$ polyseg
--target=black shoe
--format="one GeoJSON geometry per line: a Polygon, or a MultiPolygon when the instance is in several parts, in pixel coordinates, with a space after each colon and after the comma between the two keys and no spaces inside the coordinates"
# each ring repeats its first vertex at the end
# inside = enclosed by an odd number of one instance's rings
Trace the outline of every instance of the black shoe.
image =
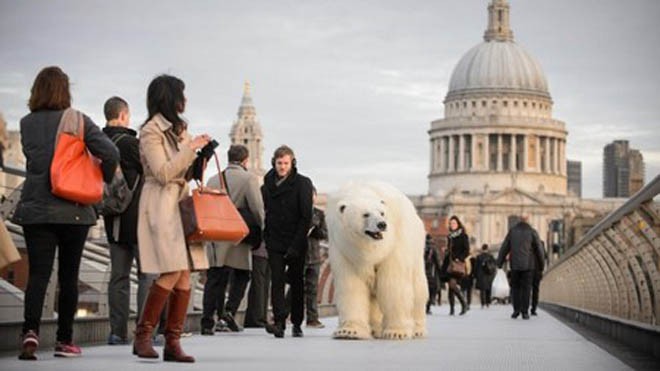
{"type": "Polygon", "coordinates": [[[303,337],[303,332],[300,325],[294,325],[292,329],[292,336],[295,337],[303,337]]]}
{"type": "Polygon", "coordinates": [[[267,323],[265,327],[267,333],[272,334],[277,338],[283,338],[284,336],[284,327],[276,323],[267,323]]]}
{"type": "Polygon", "coordinates": [[[208,336],[213,336],[215,331],[214,330],[213,328],[202,328],[201,331],[201,335],[208,336]]]}
{"type": "Polygon", "coordinates": [[[452,307],[451,306],[449,315],[452,316],[454,315],[454,308],[452,307]]]}
{"type": "Polygon", "coordinates": [[[522,313],[522,319],[525,320],[529,320],[530,318],[529,314],[527,313],[522,313]]]}
{"type": "Polygon", "coordinates": [[[520,314],[520,312],[514,312],[511,316],[512,319],[517,319],[520,314]]]}
{"type": "Polygon", "coordinates": [[[470,308],[465,307],[464,306],[459,314],[461,316],[466,314],[469,309],[470,308]]]}
{"type": "Polygon", "coordinates": [[[222,315],[222,320],[226,323],[228,328],[233,332],[240,332],[244,330],[238,325],[233,316],[231,313],[226,313],[223,317],[222,315]]]}
{"type": "Polygon", "coordinates": [[[532,316],[537,316],[537,314],[536,310],[532,310],[531,313],[532,316]]]}

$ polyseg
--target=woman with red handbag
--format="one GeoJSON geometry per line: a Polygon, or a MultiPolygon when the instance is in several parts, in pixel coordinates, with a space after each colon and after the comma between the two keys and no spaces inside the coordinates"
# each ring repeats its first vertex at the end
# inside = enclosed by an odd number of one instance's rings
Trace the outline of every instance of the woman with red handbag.
{"type": "Polygon", "coordinates": [[[52,164],[54,158],[63,153],[69,157],[78,155],[97,175],[75,172],[71,173],[63,172],[58,174],[63,182],[79,190],[82,183],[94,178],[95,184],[87,184],[79,196],[86,197],[85,188],[94,188],[102,190],[102,181],[111,181],[119,160],[119,153],[112,143],[89,118],[70,108],[71,102],[68,77],[59,67],[51,66],[40,71],[33,84],[29,101],[30,114],[22,118],[20,123],[21,143],[26,159],[26,177],[21,196],[12,220],[16,224],[22,225],[28,254],[29,276],[25,295],[23,332],[20,360],[36,360],[35,352],[39,344],[39,330],[45,296],[57,249],[58,255],[58,326],[55,356],[74,357],[81,355],[81,349],[72,342],[73,321],[78,301],[78,281],[80,262],[89,227],[95,224],[97,218],[92,205],[53,194],[52,164]],[[78,152],[61,145],[60,127],[72,124],[78,135],[69,135],[70,143],[78,146],[78,152]],[[97,159],[91,158],[89,152],[103,163],[99,172],[97,159]]]}
{"type": "Polygon", "coordinates": [[[441,276],[447,280],[449,285],[448,296],[450,307],[450,315],[454,315],[455,296],[461,302],[461,311],[458,315],[464,315],[467,311],[467,303],[457,282],[467,274],[465,260],[469,254],[469,239],[462,224],[457,216],[451,216],[449,220],[449,234],[447,238],[447,248],[441,270],[441,276]]]}
{"type": "Polygon", "coordinates": [[[208,269],[208,262],[202,246],[187,246],[178,203],[189,193],[187,182],[192,178],[192,166],[197,156],[197,151],[206,145],[210,139],[206,134],[192,138],[187,130],[187,124],[179,115],[185,111],[184,81],[172,76],[162,75],[155,78],[148,87],[147,96],[148,117],[140,132],[140,154],[144,172],[144,184],[139,203],[138,230],[138,247],[142,272],[160,274],[158,278],[151,287],[136,330],[133,352],[141,358],[159,358],[158,353],[153,349],[151,335],[162,310],[169,299],[163,357],[165,361],[194,362],[194,358],[184,353],[179,341],[183,328],[191,292],[190,269],[208,269]],[[191,267],[191,262],[195,262],[197,266],[191,267]]]}

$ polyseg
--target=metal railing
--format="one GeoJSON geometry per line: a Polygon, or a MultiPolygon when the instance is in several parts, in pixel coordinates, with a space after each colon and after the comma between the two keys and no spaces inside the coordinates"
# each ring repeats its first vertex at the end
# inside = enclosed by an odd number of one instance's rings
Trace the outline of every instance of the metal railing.
{"type": "Polygon", "coordinates": [[[660,329],[660,204],[656,199],[660,191],[660,174],[652,181],[620,207],[612,212],[589,231],[580,241],[558,260],[550,266],[541,283],[541,301],[553,304],[599,314],[629,323],[660,329]]]}

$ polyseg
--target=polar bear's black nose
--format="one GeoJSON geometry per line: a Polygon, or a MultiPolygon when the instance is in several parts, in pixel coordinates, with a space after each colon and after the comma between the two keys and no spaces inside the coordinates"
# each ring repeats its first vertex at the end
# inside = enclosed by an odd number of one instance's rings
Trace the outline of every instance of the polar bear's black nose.
{"type": "Polygon", "coordinates": [[[387,225],[386,222],[380,222],[377,224],[377,228],[381,231],[385,231],[387,229],[387,225]]]}

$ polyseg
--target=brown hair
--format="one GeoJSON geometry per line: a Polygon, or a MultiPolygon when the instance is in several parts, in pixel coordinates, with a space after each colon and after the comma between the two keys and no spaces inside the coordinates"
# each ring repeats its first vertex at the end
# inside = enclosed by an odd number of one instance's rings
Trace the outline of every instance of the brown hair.
{"type": "Polygon", "coordinates": [[[31,94],[28,105],[31,112],[42,110],[62,110],[71,107],[71,98],[69,86],[69,78],[58,66],[50,66],[41,70],[36,77],[31,90],[31,94]]]}

